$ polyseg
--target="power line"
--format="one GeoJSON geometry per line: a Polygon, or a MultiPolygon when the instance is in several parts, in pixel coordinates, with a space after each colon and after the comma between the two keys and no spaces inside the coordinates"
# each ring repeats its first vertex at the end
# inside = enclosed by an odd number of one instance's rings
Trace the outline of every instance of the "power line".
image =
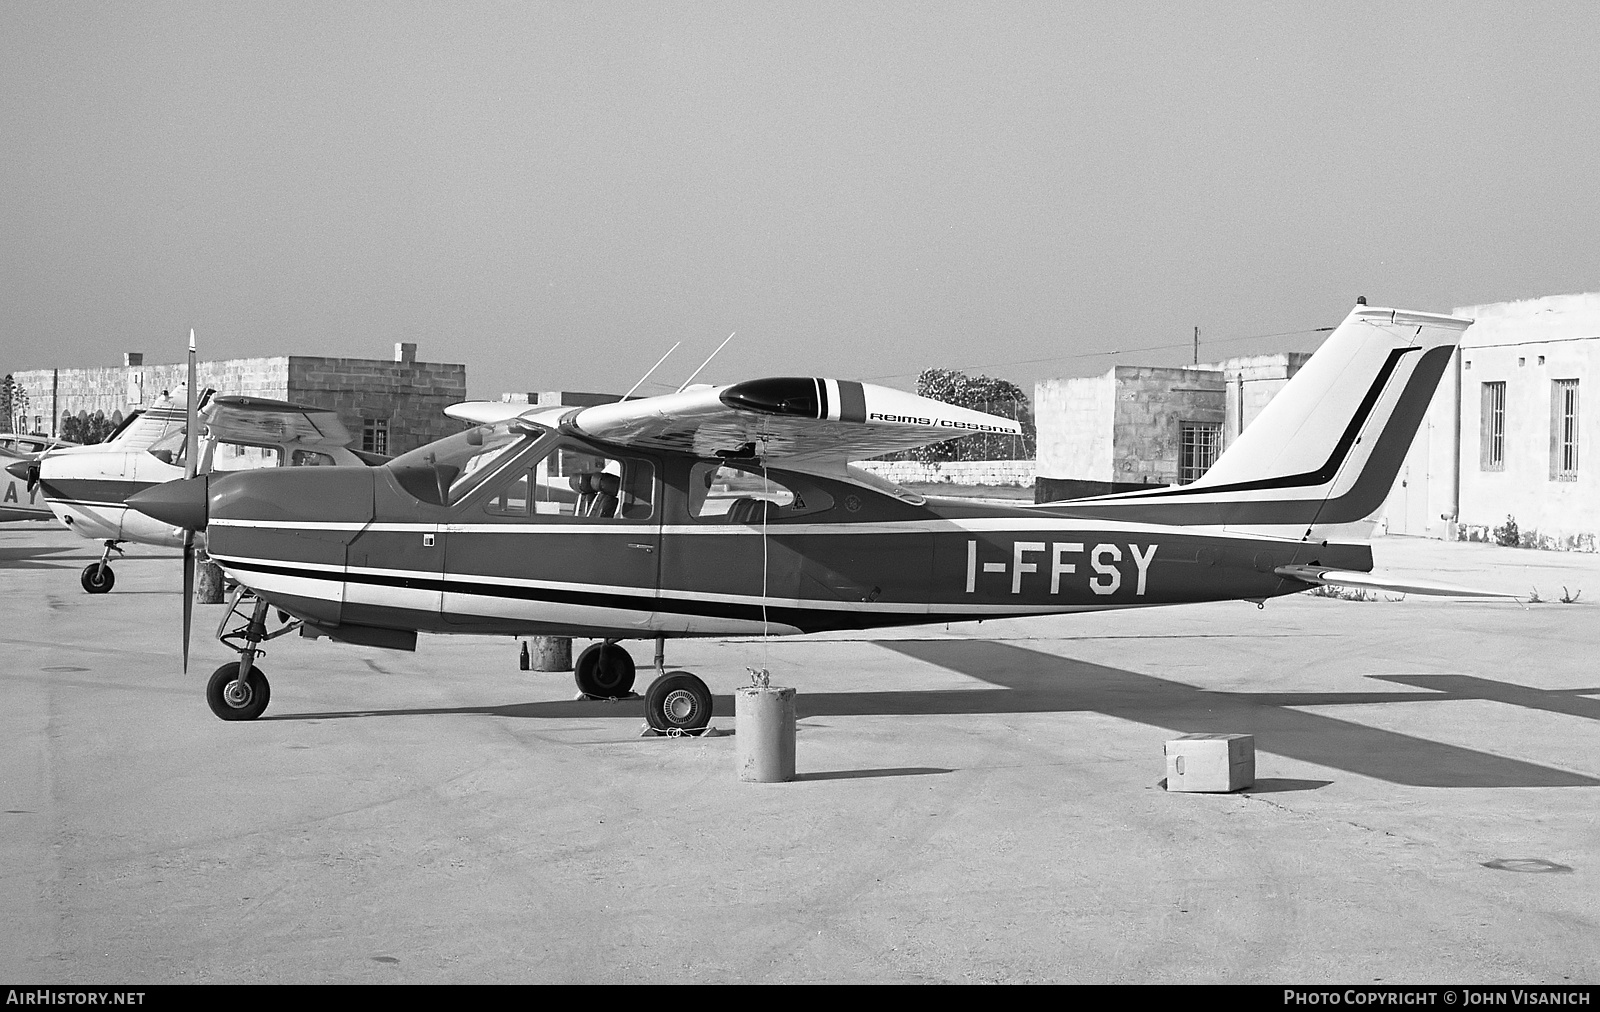
{"type": "MultiPolygon", "coordinates": [[[[1191,347],[1191,341],[1147,347],[1096,352],[1087,352],[1033,359],[971,364],[955,367],[953,371],[964,371],[976,369],[993,369],[1013,366],[1101,357],[1110,357],[1191,347]]],[[[1335,329],[1331,326],[1298,330],[1209,340],[1207,346],[1281,337],[1330,332],[1335,329]]],[[[919,375],[919,370],[863,377],[867,381],[919,375]]]]}

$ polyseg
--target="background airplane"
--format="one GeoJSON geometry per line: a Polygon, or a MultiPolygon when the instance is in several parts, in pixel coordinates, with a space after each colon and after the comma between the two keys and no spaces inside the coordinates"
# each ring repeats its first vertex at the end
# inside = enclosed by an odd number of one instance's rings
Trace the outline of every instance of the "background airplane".
{"type": "Polygon", "coordinates": [[[140,490],[198,473],[289,466],[364,466],[388,458],[349,450],[352,437],[334,411],[281,401],[202,391],[197,413],[201,429],[195,470],[187,470],[187,388],[181,388],[145,412],[131,418],[105,443],[51,451],[32,462],[13,462],[6,468],[14,480],[22,476],[30,496],[38,492],[51,513],[80,536],[106,543],[100,560],[84,568],[80,582],[89,593],[107,593],[114,585],[115,575],[107,560],[125,542],[181,547],[189,533],[127,509],[127,497],[140,490]]]}
{"type": "MultiPolygon", "coordinates": [[[[36,484],[30,486],[26,478],[27,466],[35,457],[36,453],[18,452],[8,447],[20,444],[8,433],[6,438],[0,438],[0,467],[19,465],[24,474],[20,477],[8,472],[4,480],[4,491],[0,495],[0,522],[52,519],[54,515],[42,497],[36,484]]],[[[34,439],[42,439],[48,442],[48,437],[27,437],[34,439]]]]}
{"type": "Polygon", "coordinates": [[[1430,582],[1376,577],[1366,539],[1467,320],[1360,305],[1202,479],[1188,485],[1035,506],[1001,506],[919,496],[849,466],[852,461],[976,432],[1014,432],[1018,423],[872,385],[820,378],[771,378],[578,409],[542,408],[515,414],[504,404],[460,404],[450,412],[485,424],[403,455],[381,468],[214,474],[141,492],[129,504],[174,527],[207,531],[209,553],[241,586],[218,635],[241,659],[216,669],[206,691],[212,710],[223,719],[254,719],[266,708],[271,689],[253,659],[261,641],[289,633],[412,650],[419,631],[581,636],[602,639],[575,663],[579,689],[592,696],[624,696],[633,684],[635,664],[617,640],[655,639],[658,676],[645,695],[646,717],[658,729],[697,733],[710,717],[710,692],[694,674],[664,670],[667,637],[784,634],[1236,599],[1258,601],[1327,584],[1471,594],[1430,582]]]}

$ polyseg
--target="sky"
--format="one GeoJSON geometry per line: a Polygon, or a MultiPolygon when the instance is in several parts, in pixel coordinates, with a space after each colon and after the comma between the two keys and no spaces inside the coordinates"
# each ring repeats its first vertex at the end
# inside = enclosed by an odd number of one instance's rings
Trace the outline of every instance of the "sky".
{"type": "Polygon", "coordinates": [[[119,364],[125,350],[177,362],[194,327],[205,359],[291,354],[391,358],[395,341],[416,341],[421,360],[467,363],[470,397],[543,390],[626,391],[675,342],[682,344],[640,392],[674,390],[731,332],[735,337],[696,382],[728,382],[768,375],[826,375],[910,388],[923,367],[961,368],[1018,382],[1102,372],[1113,364],[1185,364],[1198,326],[1202,360],[1313,346],[1356,300],[1425,311],[1600,288],[1600,5],[1581,3],[785,3],[30,2],[0,1],[0,371],[119,364]]]}

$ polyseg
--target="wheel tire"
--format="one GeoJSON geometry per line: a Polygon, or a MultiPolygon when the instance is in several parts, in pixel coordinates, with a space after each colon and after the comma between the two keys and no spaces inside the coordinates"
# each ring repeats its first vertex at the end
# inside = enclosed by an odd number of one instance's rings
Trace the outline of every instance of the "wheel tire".
{"type": "Polygon", "coordinates": [[[635,679],[635,665],[627,650],[615,644],[601,643],[591,645],[580,654],[574,666],[575,681],[580,692],[596,698],[615,698],[627,696],[631,690],[635,679]]]}
{"type": "Polygon", "coordinates": [[[86,567],[82,572],[80,581],[84,590],[91,594],[103,594],[109,592],[114,585],[115,580],[114,573],[110,566],[94,563],[86,567]]]}
{"type": "Polygon", "coordinates": [[[687,671],[671,672],[655,680],[645,694],[645,717],[651,728],[661,733],[697,736],[704,732],[712,716],[713,700],[710,690],[702,680],[687,671]]]}
{"type": "Polygon", "coordinates": [[[219,667],[210,678],[206,691],[207,702],[214,714],[223,720],[236,721],[256,719],[266,710],[270,699],[270,683],[258,667],[252,667],[245,683],[245,699],[230,699],[229,686],[237,680],[240,662],[230,662],[219,667]]]}

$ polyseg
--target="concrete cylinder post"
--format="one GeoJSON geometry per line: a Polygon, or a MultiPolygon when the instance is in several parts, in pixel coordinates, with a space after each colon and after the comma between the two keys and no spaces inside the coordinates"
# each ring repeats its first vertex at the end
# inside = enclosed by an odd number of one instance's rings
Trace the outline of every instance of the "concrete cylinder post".
{"type": "Polygon", "coordinates": [[[221,567],[212,562],[203,550],[198,550],[195,559],[197,570],[195,588],[195,599],[198,604],[224,604],[224,575],[221,567]]]}
{"type": "Polygon", "coordinates": [[[735,690],[736,759],[740,781],[767,783],[792,781],[795,777],[796,693],[795,688],[752,685],[735,690]]]}
{"type": "Polygon", "coordinates": [[[569,671],[573,669],[572,642],[571,637],[549,636],[537,636],[529,638],[530,652],[530,669],[537,671],[569,671]]]}

